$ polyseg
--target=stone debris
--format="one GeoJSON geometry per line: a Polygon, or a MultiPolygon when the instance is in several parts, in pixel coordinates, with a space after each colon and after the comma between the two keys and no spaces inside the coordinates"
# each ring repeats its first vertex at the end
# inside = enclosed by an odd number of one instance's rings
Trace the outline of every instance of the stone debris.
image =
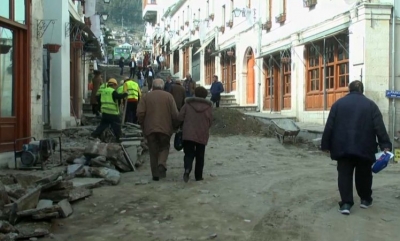
{"type": "MultiPolygon", "coordinates": [[[[93,194],[93,189],[105,184],[118,185],[121,180],[121,172],[128,172],[135,171],[135,167],[140,166],[143,162],[141,156],[148,149],[141,130],[140,126],[128,123],[123,128],[124,137],[121,144],[113,143],[103,143],[90,141],[88,138],[95,126],[70,128],[62,132],[62,152],[63,160],[56,162],[66,166],[63,172],[48,172],[44,175],[38,172],[21,173],[4,175],[0,175],[0,240],[17,240],[22,239],[33,240],[50,235],[51,224],[50,220],[58,218],[66,218],[74,214],[73,205],[75,201],[85,199],[93,194]]],[[[148,180],[141,180],[140,185],[149,184],[148,180]]],[[[54,156],[59,156],[57,151],[54,156]]],[[[123,209],[122,214],[127,211],[123,209]]],[[[49,169],[49,165],[44,165],[49,169]]]]}

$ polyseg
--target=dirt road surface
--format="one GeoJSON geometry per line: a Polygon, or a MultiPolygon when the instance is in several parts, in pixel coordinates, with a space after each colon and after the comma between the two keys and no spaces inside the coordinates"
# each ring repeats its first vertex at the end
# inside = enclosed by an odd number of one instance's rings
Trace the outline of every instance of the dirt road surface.
{"type": "Polygon", "coordinates": [[[349,217],[339,214],[337,202],[339,198],[336,181],[337,177],[335,163],[322,153],[302,147],[287,145],[283,146],[274,139],[258,137],[244,137],[240,136],[218,137],[212,136],[206,150],[205,181],[195,182],[192,174],[190,182],[186,184],[182,181],[183,163],[183,153],[171,149],[168,165],[167,179],[157,182],[152,182],[148,160],[137,172],[124,174],[120,184],[116,186],[107,186],[95,189],[93,196],[74,205],[74,213],[70,218],[57,220],[53,227],[53,236],[42,240],[107,241],[115,240],[138,241],[207,240],[236,241],[272,241],[289,240],[326,241],[345,240],[354,241],[399,240],[400,234],[399,181],[400,165],[392,165],[374,178],[374,206],[367,210],[362,210],[355,204],[349,217]]]}

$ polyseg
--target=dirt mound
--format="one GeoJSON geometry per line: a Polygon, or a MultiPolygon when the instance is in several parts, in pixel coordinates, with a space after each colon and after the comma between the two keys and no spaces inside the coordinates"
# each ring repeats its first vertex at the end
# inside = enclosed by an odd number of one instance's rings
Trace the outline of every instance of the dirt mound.
{"type": "Polygon", "coordinates": [[[265,126],[260,121],[253,117],[244,115],[244,114],[234,109],[218,108],[219,109],[214,109],[213,114],[214,120],[210,132],[213,135],[227,136],[238,135],[265,135],[265,126]]]}

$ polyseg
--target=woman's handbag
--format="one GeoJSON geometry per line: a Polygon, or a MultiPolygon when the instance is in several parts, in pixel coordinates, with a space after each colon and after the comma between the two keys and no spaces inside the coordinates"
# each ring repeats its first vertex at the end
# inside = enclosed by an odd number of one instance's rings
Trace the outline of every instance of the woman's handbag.
{"type": "Polygon", "coordinates": [[[181,151],[183,148],[182,131],[180,128],[175,134],[174,141],[174,147],[177,151],[181,151]]]}

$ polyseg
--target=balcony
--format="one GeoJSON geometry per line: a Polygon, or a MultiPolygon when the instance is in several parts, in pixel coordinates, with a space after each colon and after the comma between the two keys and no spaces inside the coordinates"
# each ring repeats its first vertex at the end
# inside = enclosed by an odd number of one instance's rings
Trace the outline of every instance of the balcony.
{"type": "Polygon", "coordinates": [[[157,9],[158,11],[157,1],[155,0],[143,0],[143,18],[145,21],[152,22],[156,20],[157,16],[157,9]]]}

